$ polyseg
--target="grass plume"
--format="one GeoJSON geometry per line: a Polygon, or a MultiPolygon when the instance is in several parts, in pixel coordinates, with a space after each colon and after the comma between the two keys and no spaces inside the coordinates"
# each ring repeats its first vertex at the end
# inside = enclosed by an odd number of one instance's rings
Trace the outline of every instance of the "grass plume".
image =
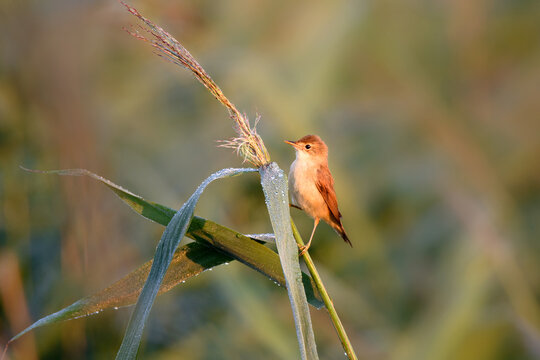
{"type": "Polygon", "coordinates": [[[195,76],[210,92],[218,101],[225,106],[234,122],[234,128],[238,136],[222,142],[221,146],[235,149],[239,155],[243,157],[244,161],[247,161],[258,167],[266,164],[270,162],[270,157],[262,140],[255,129],[259,118],[258,116],[253,127],[250,125],[248,117],[240,112],[231,101],[230,102],[216,83],[211,78],[202,67],[184,47],[173,37],[167,32],[157,25],[140,14],[137,9],[130,6],[124,2],[121,2],[127,9],[130,13],[138,18],[146,25],[138,28],[148,34],[146,37],[143,32],[137,30],[133,31],[126,29],[131,35],[150,44],[158,50],[157,54],[174,63],[190,70],[195,76]]]}

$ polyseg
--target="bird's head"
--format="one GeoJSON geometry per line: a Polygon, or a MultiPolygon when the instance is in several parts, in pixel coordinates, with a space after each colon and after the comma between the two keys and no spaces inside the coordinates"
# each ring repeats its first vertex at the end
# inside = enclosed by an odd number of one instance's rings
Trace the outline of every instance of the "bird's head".
{"type": "Polygon", "coordinates": [[[290,141],[286,140],[285,143],[292,145],[296,151],[297,158],[305,158],[325,160],[327,159],[328,151],[328,147],[322,140],[319,136],[315,135],[307,135],[296,141],[290,141]]]}

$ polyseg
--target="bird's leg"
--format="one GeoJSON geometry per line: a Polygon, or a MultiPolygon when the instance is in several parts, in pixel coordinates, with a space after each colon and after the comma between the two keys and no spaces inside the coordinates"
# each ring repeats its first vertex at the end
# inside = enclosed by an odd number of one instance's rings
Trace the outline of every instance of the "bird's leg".
{"type": "Polygon", "coordinates": [[[299,257],[303,256],[304,254],[309,248],[316,229],[319,222],[319,218],[315,218],[314,221],[314,225],[310,238],[308,242],[305,246],[301,246],[300,248],[301,252],[300,251],[299,257]]]}

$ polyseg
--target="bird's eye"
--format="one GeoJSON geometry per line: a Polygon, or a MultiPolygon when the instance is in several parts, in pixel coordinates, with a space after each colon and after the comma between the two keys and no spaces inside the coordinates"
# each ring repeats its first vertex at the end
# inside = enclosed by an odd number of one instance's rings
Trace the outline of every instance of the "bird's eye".
{"type": "Polygon", "coordinates": [[[310,149],[311,147],[311,145],[310,144],[306,144],[305,147],[306,149],[310,149]]]}

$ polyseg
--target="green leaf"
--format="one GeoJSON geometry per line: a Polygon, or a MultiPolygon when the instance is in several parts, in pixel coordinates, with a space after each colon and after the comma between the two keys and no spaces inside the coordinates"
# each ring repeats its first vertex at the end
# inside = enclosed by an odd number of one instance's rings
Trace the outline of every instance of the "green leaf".
{"type": "Polygon", "coordinates": [[[174,216],[167,226],[157,247],[150,273],[140,295],[129,322],[128,327],[120,348],[117,354],[117,359],[135,359],[142,335],[149,313],[171,260],[176,249],[180,241],[185,235],[194,212],[195,207],[202,193],[208,184],[217,179],[237,175],[241,173],[256,171],[250,167],[241,169],[223,169],[211,175],[202,183],[188,200],[174,216]]]}
{"type": "MultiPolygon", "coordinates": [[[[204,218],[194,216],[186,235],[193,239],[216,248],[237,260],[267,276],[281,285],[285,287],[285,280],[278,255],[273,251],[246,236],[204,218]]],[[[70,176],[88,176],[101,182],[111,189],[122,200],[137,213],[150,220],[166,226],[177,211],[160,204],[147,200],[127,190],[107,179],[85,169],[52,170],[48,171],[32,170],[21,167],[23,169],[30,172],[48,174],[54,174],[70,176]]],[[[308,274],[302,273],[302,278],[309,303],[317,309],[321,309],[324,305],[313,281],[308,274]]],[[[210,249],[207,251],[215,251],[210,249]]]]}
{"type": "MultiPolygon", "coordinates": [[[[189,279],[211,268],[238,258],[245,264],[260,272],[282,286],[286,286],[278,255],[268,248],[234,231],[203,218],[193,217],[187,236],[197,239],[203,243],[194,242],[177,249],[161,285],[158,295],[166,292],[189,279]],[[210,244],[217,244],[224,252],[218,251],[210,244]]],[[[133,305],[136,301],[148,276],[152,264],[150,260],[115,283],[93,295],[86,297],[59,311],[40,319],[11,339],[10,343],[30,331],[43,326],[87,316],[95,315],[105,310],[133,305]]],[[[316,291],[312,280],[307,274],[303,273],[303,281],[310,304],[318,309],[324,305],[316,291]]]]}
{"type": "MultiPolygon", "coordinates": [[[[253,240],[243,235],[209,220],[194,216],[187,231],[186,235],[200,243],[192,243],[177,249],[160,288],[158,295],[170,290],[177,285],[209,268],[235,259],[256,270],[285,287],[285,280],[278,255],[273,251],[253,240]]],[[[40,319],[11,339],[10,343],[35,328],[81,317],[94,315],[106,309],[128,306],[134,304],[138,297],[149,273],[153,261],[149,261],[112,285],[97,293],[82,299],[59,311],[40,319]]],[[[45,171],[31,170],[22,168],[27,171],[41,173],[74,176],[89,176],[103,183],[116,193],[119,197],[135,211],[150,220],[167,225],[173,217],[176,211],[160,204],[145,200],[141,197],[102,177],[84,169],[74,169],[45,171]]],[[[310,304],[318,309],[322,308],[323,304],[312,280],[307,274],[302,273],[302,279],[310,304]]]]}
{"type": "MultiPolygon", "coordinates": [[[[96,314],[106,309],[124,307],[135,303],[148,276],[153,261],[150,260],[123,278],[106,288],[93,295],[84,298],[57,312],[42,318],[12,338],[9,342],[14,341],[26,333],[36,328],[58,322],[96,314]]],[[[158,293],[160,294],[168,291],[177,285],[184,282],[188,279],[216,266],[232,260],[232,258],[216,251],[209,251],[208,247],[195,242],[186,245],[177,250],[174,255],[168,270],[158,293]]]]}
{"type": "Polygon", "coordinates": [[[115,194],[136,212],[146,218],[165,226],[167,226],[174,215],[175,215],[176,211],[165,206],[149,201],[147,201],[141,197],[129,191],[107,179],[88,170],[84,169],[49,170],[45,171],[28,169],[24,167],[20,166],[21,169],[29,172],[45,174],[55,174],[65,176],[87,176],[92,178],[101,182],[111,189],[115,194]]]}
{"type": "Polygon", "coordinates": [[[260,168],[261,181],[272,225],[276,239],[276,243],[286,281],[287,288],[295,322],[301,357],[303,359],[318,359],[316,345],[306,295],[303,286],[298,254],[298,248],[293,236],[290,219],[287,179],[282,170],[274,162],[260,168]]]}

